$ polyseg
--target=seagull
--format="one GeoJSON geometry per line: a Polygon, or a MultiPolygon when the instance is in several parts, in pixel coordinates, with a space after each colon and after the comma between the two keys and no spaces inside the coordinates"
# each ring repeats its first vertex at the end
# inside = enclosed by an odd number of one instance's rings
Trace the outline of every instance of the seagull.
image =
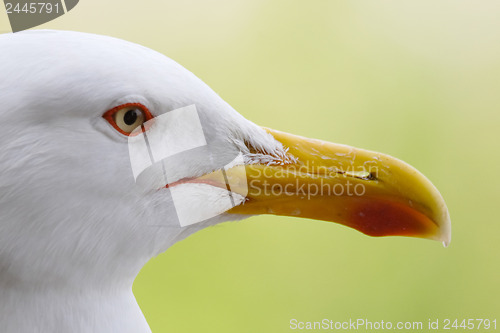
{"type": "Polygon", "coordinates": [[[338,223],[371,236],[405,236],[432,239],[448,244],[451,237],[450,217],[442,196],[430,181],[413,167],[393,157],[380,153],[303,137],[259,126],[244,118],[196,76],[169,58],[148,48],[112,37],[69,31],[36,30],[0,35],[0,96],[3,122],[0,144],[0,325],[2,332],[151,332],[132,292],[132,284],[139,271],[152,258],[197,231],[227,221],[233,221],[260,214],[291,216],[338,223]]]}

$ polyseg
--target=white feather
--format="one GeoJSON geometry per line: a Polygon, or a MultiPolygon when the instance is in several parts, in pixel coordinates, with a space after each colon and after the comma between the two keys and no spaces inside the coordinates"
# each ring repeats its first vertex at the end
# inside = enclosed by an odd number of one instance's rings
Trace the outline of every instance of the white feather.
{"type": "MultiPolygon", "coordinates": [[[[131,292],[133,279],[147,261],[176,242],[205,227],[230,219],[235,216],[224,215],[182,229],[167,218],[172,212],[172,202],[165,202],[162,191],[146,192],[136,190],[127,151],[127,139],[111,127],[101,116],[104,112],[114,106],[129,102],[143,102],[155,116],[188,105],[195,104],[205,125],[206,135],[216,148],[215,155],[223,160],[236,151],[243,151],[246,163],[280,163],[291,158],[283,147],[262,129],[244,118],[194,75],[167,57],[138,45],[109,37],[73,32],[49,31],[33,31],[0,35],[0,111],[3,121],[0,144],[0,325],[2,332],[148,332],[149,328],[131,292]]],[[[180,164],[173,172],[172,179],[201,176],[214,168],[200,162],[180,164]]],[[[223,197],[218,188],[201,186],[196,189],[199,196],[211,201],[216,206],[223,197]]]]}

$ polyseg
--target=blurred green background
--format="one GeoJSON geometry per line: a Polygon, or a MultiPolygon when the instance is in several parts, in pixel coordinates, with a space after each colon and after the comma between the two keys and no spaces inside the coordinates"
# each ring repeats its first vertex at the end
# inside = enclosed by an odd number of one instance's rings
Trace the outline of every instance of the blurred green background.
{"type": "MultiPolygon", "coordinates": [[[[149,263],[137,278],[134,292],[153,332],[290,332],[289,320],[313,321],[328,318],[336,321],[363,318],[373,321],[422,321],[426,324],[428,319],[487,318],[500,320],[500,221],[498,214],[500,178],[494,174],[500,163],[500,1],[421,0],[417,1],[251,0],[177,1],[81,0],[79,5],[66,15],[39,27],[91,32],[123,38],[157,50],[174,59],[199,76],[245,117],[259,124],[302,135],[384,152],[409,162],[433,181],[445,198],[452,218],[453,238],[449,248],[427,240],[403,238],[371,238],[346,227],[329,223],[273,216],[254,217],[243,222],[227,223],[200,232],[179,243],[149,263]]],[[[0,31],[10,31],[5,11],[0,11],[0,31]]]]}

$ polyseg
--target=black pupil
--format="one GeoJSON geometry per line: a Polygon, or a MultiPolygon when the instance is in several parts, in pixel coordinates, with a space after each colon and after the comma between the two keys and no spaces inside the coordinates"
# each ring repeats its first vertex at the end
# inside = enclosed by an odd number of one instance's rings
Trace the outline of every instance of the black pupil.
{"type": "Polygon", "coordinates": [[[134,124],[137,120],[138,116],[137,111],[134,109],[127,111],[124,116],[124,122],[126,125],[130,125],[134,124]]]}

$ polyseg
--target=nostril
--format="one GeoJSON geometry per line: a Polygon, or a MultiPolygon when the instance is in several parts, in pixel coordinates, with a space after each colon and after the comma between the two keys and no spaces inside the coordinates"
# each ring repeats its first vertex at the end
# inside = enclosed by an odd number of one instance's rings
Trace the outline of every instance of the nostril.
{"type": "Polygon", "coordinates": [[[341,173],[344,174],[344,175],[360,179],[367,180],[376,180],[377,178],[375,173],[374,172],[362,171],[346,171],[341,173]]]}

